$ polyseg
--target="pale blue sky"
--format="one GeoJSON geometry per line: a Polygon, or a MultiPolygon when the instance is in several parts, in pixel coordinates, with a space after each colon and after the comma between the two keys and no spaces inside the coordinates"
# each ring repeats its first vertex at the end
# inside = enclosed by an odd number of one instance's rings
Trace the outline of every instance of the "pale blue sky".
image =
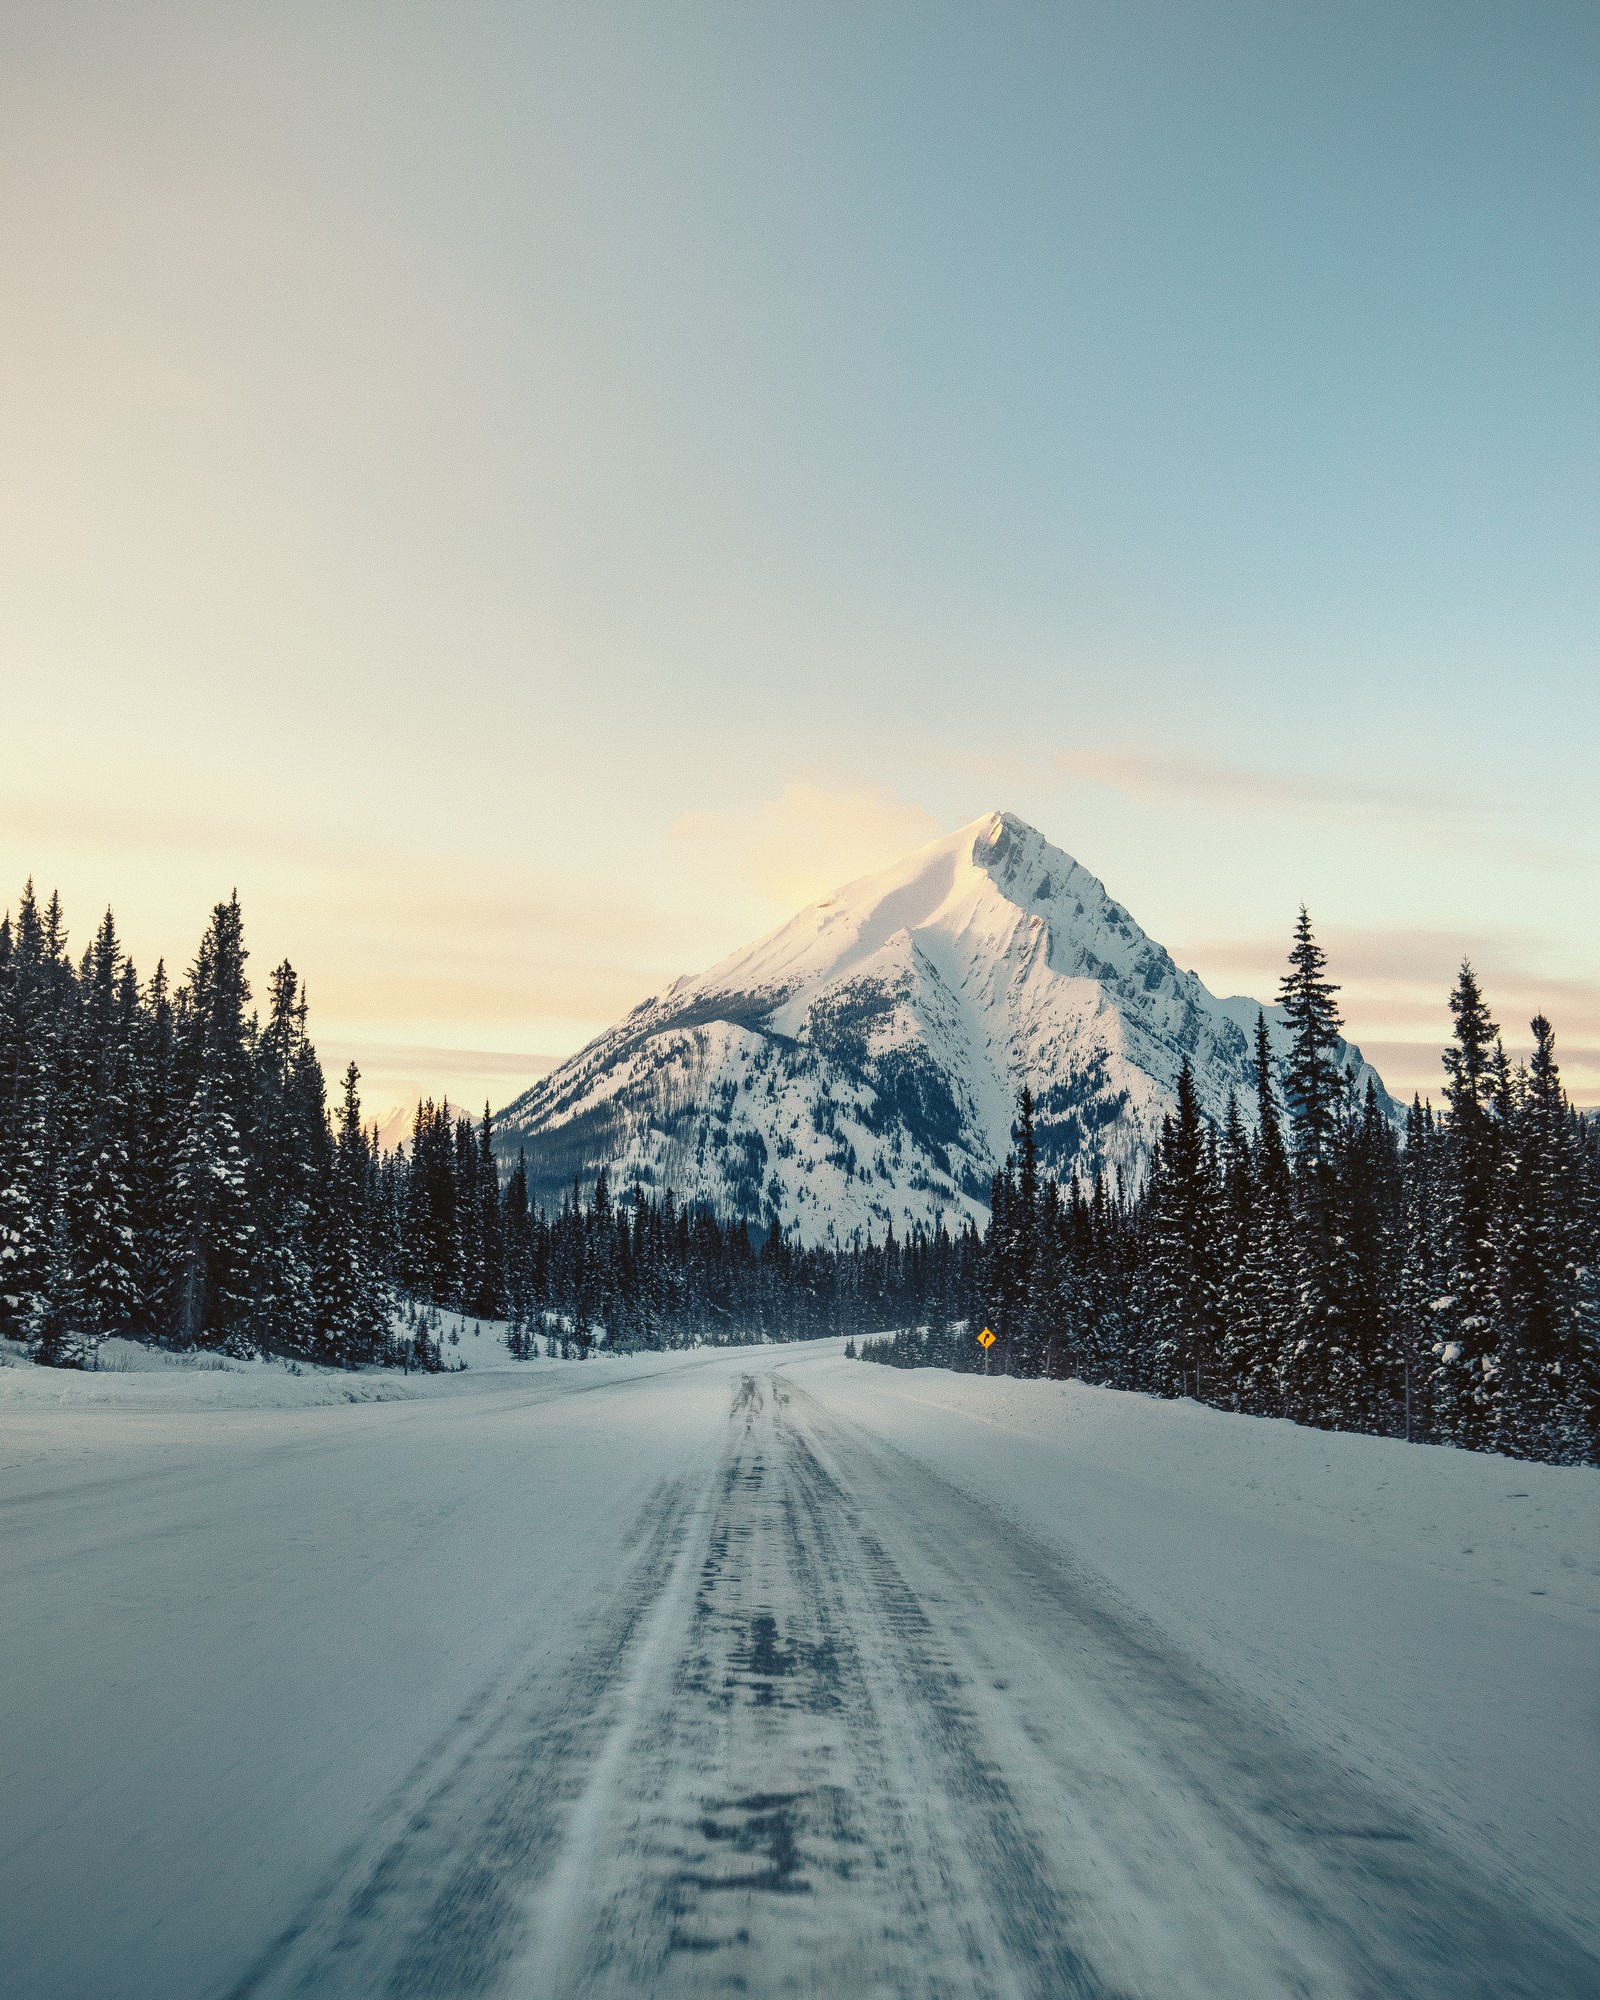
{"type": "Polygon", "coordinates": [[[1581,1096],[1600,1098],[1600,561],[1600,8],[1541,6],[83,8],[54,3],[0,16],[0,629],[7,734],[0,863],[62,887],[80,936],[109,897],[141,958],[187,955],[209,900],[238,882],[260,964],[287,951],[307,970],[324,1054],[362,1058],[377,1108],[417,1087],[495,1098],[665,980],[747,939],[810,892],[993,806],[1011,806],[1096,870],[1145,925],[1219,988],[1268,991],[1296,904],[1306,898],[1346,974],[1351,1017],[1398,1089],[1430,1077],[1452,961],[1472,950],[1509,1026],[1546,1004],[1581,1096]]]}

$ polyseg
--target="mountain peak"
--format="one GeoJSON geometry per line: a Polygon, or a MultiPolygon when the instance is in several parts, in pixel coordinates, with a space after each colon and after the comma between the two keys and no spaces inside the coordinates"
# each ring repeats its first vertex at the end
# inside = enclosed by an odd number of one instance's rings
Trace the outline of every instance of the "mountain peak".
{"type": "MultiPolygon", "coordinates": [[[[1253,1097],[1249,1033],[1256,1002],[1218,999],[1147,936],[1094,875],[1015,814],[997,810],[832,893],[701,975],[683,978],[544,1078],[501,1116],[502,1144],[527,1147],[535,1181],[549,1195],[598,1170],[758,1217],[774,1214],[808,1239],[833,1239],[983,1215],[991,1176],[1006,1155],[1019,1089],[1033,1088],[1042,1164],[1056,1175],[1140,1168],[1189,1062],[1203,1107],[1220,1120],[1230,1096],[1253,1097]]],[[[1280,1010],[1265,1010],[1282,1038],[1280,1010]]]]}
{"type": "Polygon", "coordinates": [[[972,858],[976,865],[987,866],[990,861],[1003,858],[1008,847],[1018,840],[1043,840],[1042,836],[1019,816],[1005,811],[995,811],[963,830],[963,838],[968,832],[973,836],[972,858]]]}

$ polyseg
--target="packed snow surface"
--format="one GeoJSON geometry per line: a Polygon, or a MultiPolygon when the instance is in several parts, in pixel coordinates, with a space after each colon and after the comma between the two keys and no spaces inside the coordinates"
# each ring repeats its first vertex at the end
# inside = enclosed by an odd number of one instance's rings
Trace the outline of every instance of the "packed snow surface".
{"type": "Polygon", "coordinates": [[[462,1325],[468,1371],[444,1378],[345,1377],[391,1400],[303,1402],[335,1382],[263,1367],[57,1375],[24,1364],[0,1369],[1,1963],[5,1990],[36,2000],[290,1994],[752,1995],[1551,1996],[1600,1993],[1599,1476],[1271,1423],[1082,1387],[891,1370],[841,1359],[837,1342],[515,1366],[462,1325]]]}
{"type": "MultiPolygon", "coordinates": [[[[1020,1088],[1034,1089],[1042,1159],[1050,1172],[1139,1166],[1173,1101],[1181,1064],[1190,1062],[1203,1106],[1220,1121],[1232,1092],[1252,1105],[1251,1041],[1258,1003],[1217,997],[1149,938],[1092,874],[1012,814],[993,813],[811,906],[766,938],[648,1002],[529,1089],[501,1118],[502,1149],[526,1148],[536,1188],[549,1200],[599,1169],[747,1216],[774,1214],[811,1242],[983,1215],[992,1174],[1006,1156],[1020,1088]]],[[[1355,1050],[1343,1050],[1362,1088],[1374,1076],[1355,1050]]],[[[1268,1007],[1269,1025],[1282,1042],[1281,1010],[1268,1007]]]]}

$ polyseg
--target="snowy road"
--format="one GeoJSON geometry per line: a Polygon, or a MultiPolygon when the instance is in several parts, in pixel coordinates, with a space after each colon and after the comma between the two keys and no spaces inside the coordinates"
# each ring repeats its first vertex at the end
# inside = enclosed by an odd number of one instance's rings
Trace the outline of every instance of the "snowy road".
{"type": "MultiPolygon", "coordinates": [[[[118,1412],[13,1434],[0,1476],[5,1623],[5,1832],[0,1834],[0,1957],[28,1996],[593,1994],[1554,1996],[1600,1993],[1587,1863],[1557,1857],[1592,1831],[1595,1633],[1581,1614],[1510,1623],[1486,1657],[1535,1682],[1503,1697],[1571,1705],[1570,1795],[1522,1800],[1519,1862],[1505,1865],[1421,1785],[1382,1780],[1386,1745],[1297,1725],[1293,1702],[1208,1662],[1195,1630],[1177,1638],[1107,1566],[1105,1528],[1082,1486],[1084,1556],[1068,1518],[1037,1534],[961,1476],[971,1438],[1015,1473],[1030,1448],[908,1404],[909,1379],[839,1363],[833,1346],[683,1357],[654,1370],[537,1371],[413,1403],[171,1419],[118,1412]]],[[[1350,1584],[1369,1599],[1395,1579],[1363,1557],[1350,1584]]],[[[1232,1517],[1213,1507],[1203,1526],[1213,1547],[1232,1517]]]]}

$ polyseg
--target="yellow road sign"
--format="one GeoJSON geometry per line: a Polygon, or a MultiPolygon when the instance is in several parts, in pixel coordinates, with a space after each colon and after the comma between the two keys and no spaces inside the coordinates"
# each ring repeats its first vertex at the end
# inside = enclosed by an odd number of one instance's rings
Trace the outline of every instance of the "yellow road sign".
{"type": "Polygon", "coordinates": [[[986,1349],[996,1343],[997,1336],[986,1326],[977,1337],[979,1345],[986,1349]]]}

